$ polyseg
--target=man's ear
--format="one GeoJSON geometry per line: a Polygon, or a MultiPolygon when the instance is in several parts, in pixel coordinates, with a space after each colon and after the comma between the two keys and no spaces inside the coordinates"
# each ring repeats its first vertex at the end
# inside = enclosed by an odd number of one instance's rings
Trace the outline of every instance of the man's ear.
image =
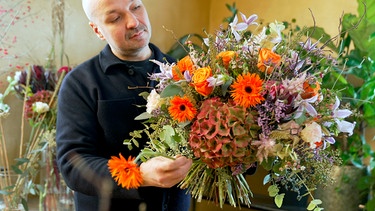
{"type": "Polygon", "coordinates": [[[89,22],[89,24],[93,30],[96,35],[97,35],[99,39],[104,40],[105,40],[105,38],[97,26],[97,25],[92,22],[89,22]]]}

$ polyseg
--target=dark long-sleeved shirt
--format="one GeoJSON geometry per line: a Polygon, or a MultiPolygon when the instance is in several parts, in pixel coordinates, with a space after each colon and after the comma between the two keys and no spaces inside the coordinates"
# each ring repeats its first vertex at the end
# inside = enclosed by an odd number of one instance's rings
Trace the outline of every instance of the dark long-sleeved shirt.
{"type": "MultiPolygon", "coordinates": [[[[126,157],[130,155],[136,156],[140,149],[136,147],[131,151],[123,144],[124,139],[129,138],[129,132],[142,128],[141,122],[133,119],[145,110],[137,105],[145,105],[146,101],[139,94],[150,89],[141,87],[152,86],[154,82],[148,80],[148,73],[159,71],[159,67],[148,60],[135,62],[128,62],[122,61],[113,54],[108,45],[98,55],[76,67],[64,78],[58,97],[57,133],[56,137],[57,145],[57,160],[60,171],[68,186],[75,191],[75,202],[76,210],[88,211],[103,210],[114,210],[123,207],[127,210],[138,210],[139,203],[147,203],[147,210],[183,210],[181,206],[187,210],[189,205],[189,196],[184,191],[177,188],[164,189],[152,187],[142,187],[138,189],[127,190],[117,185],[111,177],[108,168],[107,163],[110,156],[118,156],[120,152],[126,157]]],[[[164,54],[154,45],[150,44],[153,54],[152,59],[173,62],[172,58],[164,54]]],[[[144,144],[148,140],[142,140],[140,145],[144,144]]]]}

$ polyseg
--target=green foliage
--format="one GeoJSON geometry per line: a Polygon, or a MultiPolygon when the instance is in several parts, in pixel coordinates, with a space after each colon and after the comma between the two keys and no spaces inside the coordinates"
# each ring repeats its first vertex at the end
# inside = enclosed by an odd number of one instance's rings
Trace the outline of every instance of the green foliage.
{"type": "Polygon", "coordinates": [[[189,42],[191,42],[190,44],[194,46],[195,49],[203,49],[201,46],[204,41],[203,42],[203,37],[199,34],[194,33],[192,34],[187,34],[179,38],[172,46],[167,53],[169,55],[178,60],[184,57],[188,54],[189,48],[189,42]],[[197,40],[194,42],[192,42],[192,40],[197,40]]]}
{"type": "MultiPolygon", "coordinates": [[[[370,198],[366,205],[366,210],[375,210],[375,173],[374,169],[375,165],[375,154],[368,143],[372,140],[366,140],[365,128],[375,128],[375,0],[357,0],[358,4],[358,15],[350,14],[344,14],[342,18],[342,32],[339,37],[339,45],[336,47],[331,47],[340,57],[339,65],[335,72],[331,72],[324,77],[323,86],[330,87],[334,86],[341,90],[342,101],[355,109],[356,113],[352,117],[352,121],[358,122],[353,135],[349,137],[339,137],[336,146],[342,150],[342,157],[345,164],[352,164],[358,167],[368,169],[368,174],[359,181],[358,188],[366,193],[370,193],[370,198]],[[368,166],[363,162],[367,157],[370,161],[368,166]]],[[[321,36],[326,37],[324,30],[317,33],[315,38],[321,36]]]]}
{"type": "MultiPolygon", "coordinates": [[[[199,50],[205,51],[208,49],[203,45],[204,41],[203,37],[199,34],[195,33],[190,33],[184,35],[177,40],[167,52],[167,54],[178,60],[182,59],[184,57],[188,54],[189,50],[189,45],[192,45],[193,48],[199,50]]],[[[223,21],[225,23],[231,23],[234,19],[238,12],[235,1],[232,5],[228,4],[226,4],[227,9],[231,12],[231,16],[224,18],[223,21]]]]}

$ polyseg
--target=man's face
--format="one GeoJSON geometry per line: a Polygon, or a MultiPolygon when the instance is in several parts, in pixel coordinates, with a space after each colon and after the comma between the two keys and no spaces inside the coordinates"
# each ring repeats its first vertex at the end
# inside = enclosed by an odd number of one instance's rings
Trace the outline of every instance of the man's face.
{"type": "Polygon", "coordinates": [[[147,52],[151,34],[151,27],[147,12],[141,0],[94,0],[89,2],[93,5],[91,5],[91,20],[90,24],[94,31],[101,39],[106,40],[111,47],[113,53],[121,59],[134,58],[147,52]]]}

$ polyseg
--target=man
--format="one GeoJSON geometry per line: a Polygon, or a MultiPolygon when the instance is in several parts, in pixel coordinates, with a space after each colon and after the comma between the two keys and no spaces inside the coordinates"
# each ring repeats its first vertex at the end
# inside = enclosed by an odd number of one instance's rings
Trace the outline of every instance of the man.
{"type": "MultiPolygon", "coordinates": [[[[109,210],[139,210],[141,206],[149,210],[166,210],[181,211],[189,209],[190,201],[190,196],[176,186],[186,175],[193,162],[182,155],[174,160],[162,157],[155,157],[140,165],[143,182],[140,188],[127,190],[117,185],[109,173],[107,163],[110,156],[118,156],[120,152],[125,157],[138,155],[140,149],[136,148],[130,151],[123,143],[123,139],[129,138],[129,132],[142,127],[139,121],[133,119],[144,110],[138,106],[146,103],[139,93],[150,90],[154,83],[148,79],[148,73],[159,71],[158,66],[148,60],[152,59],[173,62],[172,58],[164,54],[154,45],[150,43],[151,28],[147,12],[141,0],[83,0],[82,4],[90,25],[98,37],[107,42],[107,46],[96,56],[73,69],[65,78],[60,90],[58,102],[57,131],[57,159],[59,168],[67,184],[75,193],[75,202],[76,210],[82,211],[109,210]]],[[[142,140],[144,144],[148,140],[142,140]]]]}

